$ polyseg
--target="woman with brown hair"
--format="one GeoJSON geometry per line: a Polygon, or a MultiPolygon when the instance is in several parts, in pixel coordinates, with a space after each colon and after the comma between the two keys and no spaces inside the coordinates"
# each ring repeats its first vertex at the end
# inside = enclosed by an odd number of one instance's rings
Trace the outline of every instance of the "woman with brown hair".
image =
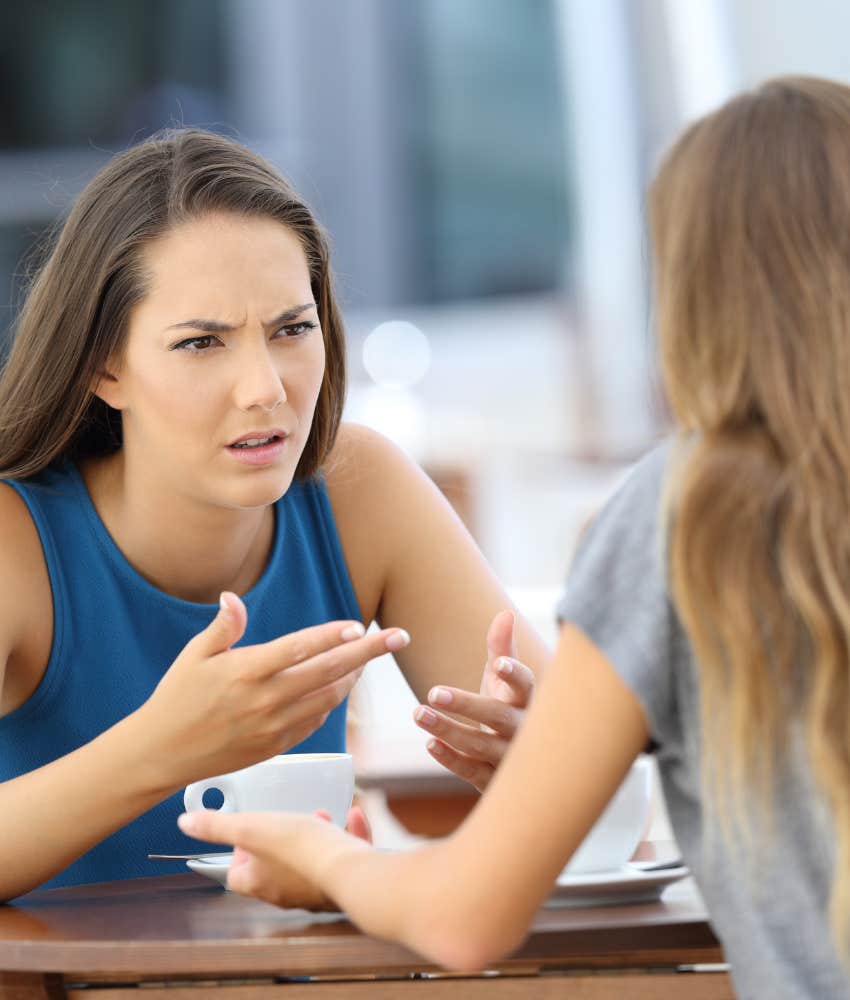
{"type": "MultiPolygon", "coordinates": [[[[432,751],[441,762],[483,788],[513,735],[532,687],[533,674],[518,662],[507,598],[450,508],[425,476],[389,442],[364,428],[339,426],[345,386],[344,330],[333,293],[326,240],[303,201],[267,162],[234,142],[191,128],[162,134],[114,158],[83,191],[29,291],[0,383],[0,794],[0,898],[9,899],[44,883],[63,885],[159,873],[145,855],[198,850],[176,827],[183,785],[293,749],[305,752],[344,750],[345,699],[367,660],[390,649],[420,699],[439,681],[453,680],[451,709],[467,723],[430,710],[419,723],[433,732],[432,751]],[[365,636],[362,623],[375,621],[408,629],[389,627],[365,636]],[[481,637],[492,619],[483,681],[481,637]]],[[[525,659],[538,666],[546,650],[520,619],[516,639],[525,659]]]]}
{"type": "Polygon", "coordinates": [[[298,879],[329,898],[372,934],[394,938],[452,968],[477,969],[518,946],[536,909],[641,750],[655,749],[676,838],[704,896],[742,998],[846,998],[850,941],[850,274],[850,87],[813,79],[782,79],[739,97],[689,128],[667,157],[649,193],[659,340],[664,381],[678,428],[677,437],[645,458],[589,530],[575,562],[559,612],[563,625],[558,649],[518,737],[477,808],[453,837],[413,852],[382,854],[311,817],[184,816],[183,830],[240,846],[229,886],[275,901],[298,879]]]}

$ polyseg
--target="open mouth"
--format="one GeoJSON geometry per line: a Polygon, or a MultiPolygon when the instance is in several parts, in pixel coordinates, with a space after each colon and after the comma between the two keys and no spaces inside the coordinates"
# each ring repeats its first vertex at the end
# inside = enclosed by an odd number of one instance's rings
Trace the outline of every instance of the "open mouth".
{"type": "Polygon", "coordinates": [[[262,438],[252,438],[232,444],[228,447],[241,450],[248,450],[260,448],[283,440],[282,436],[275,434],[262,438]]]}

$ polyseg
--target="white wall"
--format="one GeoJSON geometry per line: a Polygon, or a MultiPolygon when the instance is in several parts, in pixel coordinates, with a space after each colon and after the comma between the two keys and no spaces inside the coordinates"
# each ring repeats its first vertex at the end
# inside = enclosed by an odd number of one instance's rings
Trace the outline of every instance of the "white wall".
{"type": "Polygon", "coordinates": [[[850,4],[845,0],[741,0],[729,5],[738,57],[744,85],[749,86],[770,76],[792,73],[824,76],[850,82],[850,4]]]}

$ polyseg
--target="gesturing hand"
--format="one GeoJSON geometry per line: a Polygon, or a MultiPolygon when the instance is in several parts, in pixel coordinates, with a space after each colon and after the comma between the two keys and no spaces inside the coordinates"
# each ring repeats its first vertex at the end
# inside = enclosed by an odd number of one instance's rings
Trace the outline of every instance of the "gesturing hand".
{"type": "Polygon", "coordinates": [[[369,659],[404,647],[410,639],[400,628],[367,633],[359,622],[337,621],[302,629],[256,645],[236,647],[246,628],[247,609],[235,594],[225,593],[221,609],[209,626],[188,642],[147,701],[136,713],[144,724],[144,758],[167,784],[176,787],[213,774],[230,772],[282,752],[306,738],[348,694],[369,659]]]}
{"type": "Polygon", "coordinates": [[[484,670],[479,694],[445,686],[433,687],[429,693],[429,706],[418,706],[414,713],[415,722],[434,737],[427,745],[428,750],[438,762],[482,791],[492,778],[523,718],[532,696],[535,678],[531,669],[518,660],[514,634],[514,618],[512,612],[504,611],[496,615],[487,633],[488,658],[484,670]],[[466,721],[448,717],[446,710],[466,721]]]}

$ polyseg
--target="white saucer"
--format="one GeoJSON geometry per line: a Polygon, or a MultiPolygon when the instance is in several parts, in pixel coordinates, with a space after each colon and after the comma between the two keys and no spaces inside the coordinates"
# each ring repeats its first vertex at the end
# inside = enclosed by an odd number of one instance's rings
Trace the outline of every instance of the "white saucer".
{"type": "Polygon", "coordinates": [[[543,905],[552,908],[644,903],[657,901],[667,886],[688,876],[690,871],[685,866],[652,871],[643,871],[627,866],[615,871],[586,874],[560,874],[551,894],[543,905]]]}
{"type": "Polygon", "coordinates": [[[227,876],[233,856],[232,854],[217,858],[203,859],[191,859],[186,862],[188,868],[195,872],[211,879],[217,882],[226,888],[226,884],[227,876]]]}
{"type": "MultiPolygon", "coordinates": [[[[326,923],[342,921],[347,919],[345,914],[335,911],[312,911],[301,908],[283,908],[275,907],[276,917],[285,922],[287,926],[295,925],[308,926],[318,923],[326,923]]],[[[213,880],[223,886],[227,890],[226,881],[233,854],[213,859],[197,859],[187,860],[186,864],[193,871],[213,880]]]]}

